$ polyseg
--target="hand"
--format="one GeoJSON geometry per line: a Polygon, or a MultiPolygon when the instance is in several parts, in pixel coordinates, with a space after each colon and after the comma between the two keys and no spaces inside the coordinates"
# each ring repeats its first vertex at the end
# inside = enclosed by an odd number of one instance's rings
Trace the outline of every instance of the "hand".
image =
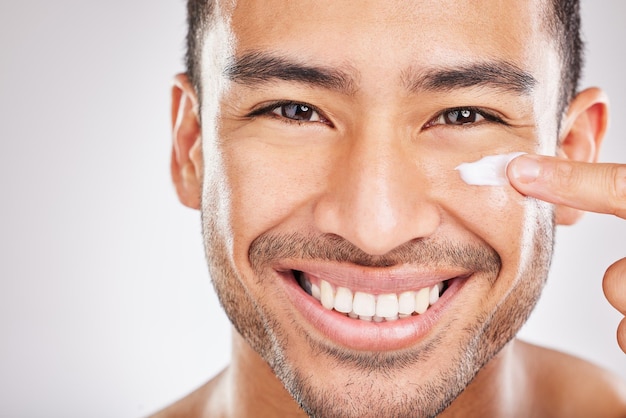
{"type": "MultiPolygon", "coordinates": [[[[562,206],[565,213],[559,223],[572,223],[578,210],[610,214],[626,219],[626,165],[618,164],[583,163],[551,157],[532,155],[523,155],[513,160],[508,166],[507,173],[512,185],[522,194],[562,206]]],[[[626,316],[626,257],[611,265],[605,274],[603,281],[603,289],[606,297],[613,307],[626,316]]],[[[626,354],[626,317],[618,325],[617,338],[620,347],[626,354]]],[[[556,220],[559,221],[559,213],[556,220]]]]}

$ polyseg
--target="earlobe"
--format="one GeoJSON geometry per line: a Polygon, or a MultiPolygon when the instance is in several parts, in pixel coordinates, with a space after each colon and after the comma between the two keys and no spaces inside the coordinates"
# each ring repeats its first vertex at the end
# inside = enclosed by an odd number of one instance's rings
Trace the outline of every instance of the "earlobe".
{"type": "MultiPolygon", "coordinates": [[[[564,122],[559,147],[559,156],[575,161],[590,162],[597,162],[600,148],[608,125],[608,99],[605,93],[597,88],[589,88],[579,93],[571,102],[564,122]]],[[[556,223],[562,225],[570,225],[575,223],[582,217],[582,211],[568,207],[559,205],[556,208],[556,223]]]]}
{"type": "Polygon", "coordinates": [[[173,140],[171,160],[171,173],[173,182],[180,201],[185,205],[194,209],[200,209],[202,175],[201,131],[198,113],[198,100],[194,89],[186,74],[180,74],[175,77],[172,89],[172,130],[173,140]]]}

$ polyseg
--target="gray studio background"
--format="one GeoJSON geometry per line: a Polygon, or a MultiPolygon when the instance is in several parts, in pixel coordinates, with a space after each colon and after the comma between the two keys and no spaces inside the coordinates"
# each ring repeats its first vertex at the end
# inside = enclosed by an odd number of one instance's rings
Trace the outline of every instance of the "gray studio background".
{"type": "MultiPolygon", "coordinates": [[[[198,214],[179,205],[169,181],[169,87],[172,76],[183,69],[184,1],[178,0],[71,1],[67,0],[0,1],[0,417],[138,417],[156,410],[200,385],[228,362],[229,327],[213,293],[204,265],[198,214]]],[[[527,339],[583,356],[626,377],[626,357],[618,348],[614,334],[621,316],[605,301],[600,284],[607,265],[626,255],[626,222],[590,213],[578,226],[559,230],[553,273],[539,306],[521,335],[527,339]]],[[[603,85],[612,97],[612,123],[603,152],[603,161],[626,162],[626,82],[624,75],[626,1],[583,1],[588,63],[584,85],[603,85]]]]}

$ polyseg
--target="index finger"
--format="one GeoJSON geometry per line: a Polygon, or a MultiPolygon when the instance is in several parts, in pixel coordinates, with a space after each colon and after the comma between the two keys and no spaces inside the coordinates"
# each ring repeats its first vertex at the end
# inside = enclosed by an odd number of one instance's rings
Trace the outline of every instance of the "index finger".
{"type": "Polygon", "coordinates": [[[507,174],[511,183],[520,193],[552,203],[559,204],[582,210],[615,215],[626,219],[626,165],[620,164],[596,163],[586,163],[545,156],[533,155],[523,155],[511,161],[507,169],[507,174]]]}

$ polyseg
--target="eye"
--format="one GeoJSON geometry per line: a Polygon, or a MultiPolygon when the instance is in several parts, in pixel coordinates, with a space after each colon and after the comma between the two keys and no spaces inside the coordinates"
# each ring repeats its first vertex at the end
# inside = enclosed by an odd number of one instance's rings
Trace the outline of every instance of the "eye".
{"type": "Polygon", "coordinates": [[[475,123],[485,119],[482,115],[475,110],[467,108],[469,109],[457,109],[445,112],[439,117],[442,119],[442,123],[449,124],[458,125],[462,125],[471,123],[475,123]]]}
{"type": "Polygon", "coordinates": [[[332,123],[315,107],[306,103],[286,100],[282,101],[275,101],[254,110],[246,116],[251,118],[267,116],[275,118],[282,122],[289,123],[303,124],[312,123],[320,123],[328,125],[332,127],[332,123]]]}
{"type": "Polygon", "coordinates": [[[485,121],[499,122],[502,123],[501,119],[482,110],[470,107],[460,108],[448,109],[441,113],[436,117],[427,123],[426,127],[429,127],[439,125],[446,125],[459,126],[476,124],[485,121]]]}
{"type": "Polygon", "coordinates": [[[321,122],[323,120],[318,111],[309,105],[301,103],[285,103],[274,107],[270,112],[274,114],[294,121],[303,122],[321,122]]]}

